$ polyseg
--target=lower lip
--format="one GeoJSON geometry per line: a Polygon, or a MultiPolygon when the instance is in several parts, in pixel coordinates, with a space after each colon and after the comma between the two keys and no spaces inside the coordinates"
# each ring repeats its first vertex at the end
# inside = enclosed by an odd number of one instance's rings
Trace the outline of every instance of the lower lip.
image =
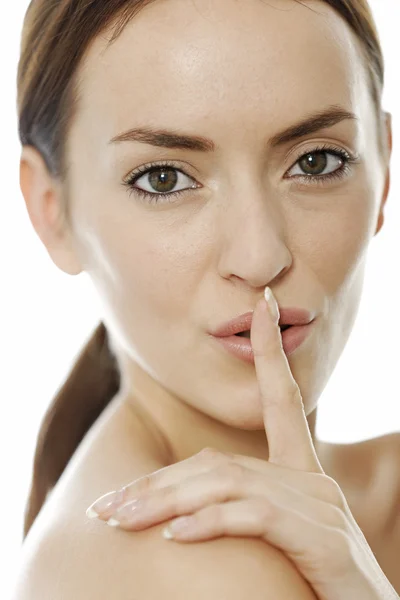
{"type": "MultiPolygon", "coordinates": [[[[233,335],[228,337],[219,337],[213,336],[228,352],[248,363],[255,364],[253,351],[251,345],[251,339],[233,335]]],[[[314,321],[309,324],[302,326],[293,326],[286,330],[281,334],[282,340],[282,345],[286,356],[288,356],[294,352],[305,340],[311,331],[314,321]]]]}

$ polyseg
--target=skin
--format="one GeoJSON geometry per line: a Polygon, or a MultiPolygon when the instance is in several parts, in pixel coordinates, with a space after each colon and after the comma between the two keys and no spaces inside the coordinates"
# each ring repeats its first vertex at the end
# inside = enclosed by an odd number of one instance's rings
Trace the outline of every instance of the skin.
{"type": "MultiPolygon", "coordinates": [[[[366,257],[370,241],[382,228],[390,178],[391,118],[386,121],[384,154],[380,151],[374,108],[358,39],[335,11],[320,2],[308,2],[306,7],[289,0],[234,2],[168,0],[153,3],[132,20],[120,38],[106,51],[105,35],[96,39],[81,66],[81,100],[68,140],[70,167],[68,186],[70,222],[63,217],[63,195],[67,192],[49,175],[38,152],[25,146],[21,158],[21,187],[32,223],[57,267],[72,275],[87,271],[104,305],[104,318],[121,368],[123,404],[144,420],[155,443],[166,457],[179,462],[207,446],[268,460],[268,450],[254,366],[246,364],[220,349],[207,333],[209,329],[253,308],[268,284],[282,307],[304,307],[319,317],[311,337],[287,360],[301,391],[311,435],[323,468],[330,462],[324,445],[314,437],[318,401],[351,334],[361,297],[366,257]],[[317,185],[283,177],[289,172],[301,173],[298,160],[323,142],[361,156],[347,177],[317,185]],[[165,191],[198,187],[161,204],[147,204],[120,184],[135,168],[165,160],[176,161],[178,183],[165,191]],[[218,147],[214,153],[157,148],[137,142],[109,144],[111,138],[131,128],[150,125],[211,138],[218,147]],[[336,104],[356,114],[358,121],[348,120],[273,149],[268,142],[277,133],[316,111],[336,104]]],[[[145,174],[135,185],[157,193],[163,186],[145,174]]],[[[334,160],[326,171],[340,167],[334,160]]]]}

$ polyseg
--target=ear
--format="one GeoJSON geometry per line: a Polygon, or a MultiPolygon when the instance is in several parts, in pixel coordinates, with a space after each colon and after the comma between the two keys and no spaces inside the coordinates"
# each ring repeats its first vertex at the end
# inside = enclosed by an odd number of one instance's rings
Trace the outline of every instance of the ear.
{"type": "Polygon", "coordinates": [[[392,152],[392,117],[391,113],[385,112],[385,135],[386,133],[385,142],[385,163],[386,167],[385,184],[381,202],[378,220],[375,235],[379,233],[383,225],[384,221],[384,209],[388,196],[390,189],[391,174],[390,171],[390,160],[392,152]]]}
{"type": "Polygon", "coordinates": [[[50,175],[41,154],[33,146],[23,146],[20,162],[20,187],[23,195],[30,220],[37,234],[46,248],[55,265],[67,274],[74,275],[81,273],[83,269],[75,248],[73,234],[65,216],[63,190],[62,186],[50,175]]]}

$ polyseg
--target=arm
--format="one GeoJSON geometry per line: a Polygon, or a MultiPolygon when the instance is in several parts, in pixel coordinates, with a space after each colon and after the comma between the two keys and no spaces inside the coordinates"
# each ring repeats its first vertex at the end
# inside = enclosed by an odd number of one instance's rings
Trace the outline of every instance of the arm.
{"type": "Polygon", "coordinates": [[[64,523],[62,529],[54,529],[44,537],[34,554],[28,552],[20,573],[20,579],[12,600],[109,600],[110,596],[118,600],[152,600],[159,597],[168,600],[242,600],[247,597],[253,600],[316,600],[316,596],[292,564],[280,551],[260,540],[248,538],[223,538],[195,544],[181,544],[161,538],[163,523],[144,531],[132,533],[109,528],[103,523],[83,523],[79,527],[69,527],[64,523]]]}

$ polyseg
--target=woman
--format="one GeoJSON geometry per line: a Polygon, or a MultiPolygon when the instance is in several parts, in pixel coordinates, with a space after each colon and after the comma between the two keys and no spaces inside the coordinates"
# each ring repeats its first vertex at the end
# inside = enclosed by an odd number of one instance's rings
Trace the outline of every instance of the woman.
{"type": "Polygon", "coordinates": [[[400,548],[398,434],[346,446],[323,443],[314,437],[318,400],[349,338],[359,305],[368,243],[382,228],[390,178],[391,120],[382,110],[383,58],[372,16],[365,0],[286,0],[239,2],[112,0],[104,2],[38,0],[31,3],[25,18],[18,75],[19,134],[23,146],[20,183],[32,224],[56,265],[70,275],[88,272],[104,305],[104,320],[95,331],[45,417],[38,438],[31,491],[26,512],[23,563],[15,598],[156,598],[242,598],[246,592],[256,598],[392,599],[400,589],[396,557],[400,548]],[[203,524],[203,539],[165,542],[160,533],[173,518],[196,513],[203,524]],[[140,494],[151,499],[155,513],[143,523],[123,522],[114,509],[140,494]],[[271,288],[279,309],[274,318],[263,311],[265,288],[271,288]],[[89,520],[83,512],[107,492],[103,513],[88,511],[89,520]],[[220,325],[244,314],[230,331],[220,325]],[[113,505],[107,493],[125,487],[113,505]],[[242,332],[233,346],[225,336],[242,332]]]}

